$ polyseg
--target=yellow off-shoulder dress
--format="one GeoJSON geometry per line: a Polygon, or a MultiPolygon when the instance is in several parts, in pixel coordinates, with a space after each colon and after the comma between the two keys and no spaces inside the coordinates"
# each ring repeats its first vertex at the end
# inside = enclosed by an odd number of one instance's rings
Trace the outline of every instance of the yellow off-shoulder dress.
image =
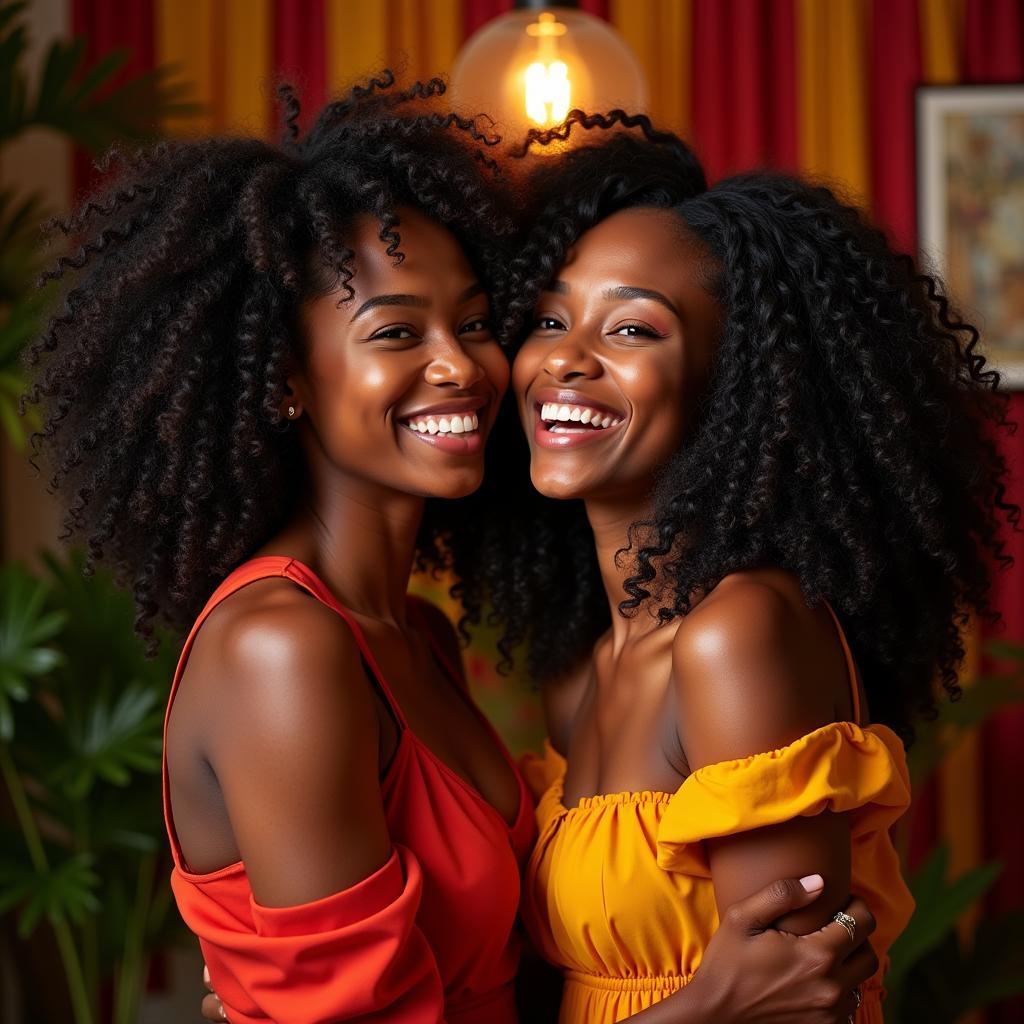
{"type": "MultiPolygon", "coordinates": [[[[566,761],[548,744],[543,758],[527,759],[524,766],[529,784],[539,796],[537,813],[540,837],[525,874],[522,912],[527,928],[543,956],[563,970],[566,980],[559,1024],[608,1024],[628,1018],[682,988],[695,973],[719,921],[704,841],[827,811],[848,813],[851,830],[851,889],[868,903],[878,922],[871,941],[883,967],[865,987],[856,1024],[882,1024],[882,978],[889,948],[910,918],[914,902],[903,880],[889,830],[910,804],[910,786],[902,742],[886,726],[838,722],[824,726],[780,749],[703,767],[689,775],[675,793],[649,791],[617,793],[584,798],[572,808],[563,804],[566,761]]],[[[849,650],[843,639],[851,681],[856,679],[849,650]]],[[[855,684],[854,717],[860,720],[855,684]]]]}

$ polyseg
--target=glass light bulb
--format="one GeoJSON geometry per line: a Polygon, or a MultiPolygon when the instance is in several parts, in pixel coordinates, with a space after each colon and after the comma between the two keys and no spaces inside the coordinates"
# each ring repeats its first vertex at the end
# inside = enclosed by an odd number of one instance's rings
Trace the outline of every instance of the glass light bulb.
{"type": "Polygon", "coordinates": [[[646,85],[644,73],[633,53],[607,22],[576,10],[555,7],[544,11],[516,10],[489,22],[466,43],[456,61],[451,77],[452,99],[463,114],[488,113],[506,138],[520,138],[528,128],[550,127],[561,122],[572,108],[578,107],[589,112],[602,112],[618,107],[637,113],[646,109],[646,85]]]}

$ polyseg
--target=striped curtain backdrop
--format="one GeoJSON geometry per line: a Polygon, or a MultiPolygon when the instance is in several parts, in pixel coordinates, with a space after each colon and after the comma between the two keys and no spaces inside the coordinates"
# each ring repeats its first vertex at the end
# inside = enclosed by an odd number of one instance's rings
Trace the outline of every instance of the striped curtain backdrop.
{"type": "MultiPolygon", "coordinates": [[[[653,117],[693,141],[712,177],[760,164],[813,173],[837,183],[867,206],[902,248],[914,249],[916,236],[913,88],[921,83],[1024,81],[1024,2],[1020,0],[583,0],[582,8],[613,23],[646,67],[653,117]]],[[[307,117],[353,78],[386,65],[403,67],[413,77],[448,72],[464,38],[512,5],[510,0],[68,0],[71,30],[88,35],[95,55],[119,46],[130,49],[132,71],[169,63],[191,82],[205,113],[190,121],[163,125],[168,134],[242,132],[273,135],[272,83],[282,75],[300,85],[307,117]]],[[[1024,711],[1006,713],[957,751],[915,801],[912,861],[941,836],[951,844],[953,868],[959,871],[997,856],[1008,866],[992,897],[994,907],[1024,907],[1024,829],[1016,791],[1024,774],[1024,711]]],[[[997,579],[998,604],[1008,625],[1001,636],[1024,640],[1024,538],[1009,539],[1019,567],[997,579]]],[[[1011,498],[1024,506],[1024,436],[1001,439],[1016,473],[1011,498]]],[[[74,178],[79,192],[91,184],[89,165],[78,157],[74,178]]],[[[986,636],[980,636],[965,677],[990,667],[978,651],[986,636]]],[[[1024,421],[1024,394],[1011,397],[1011,418],[1024,421]]]]}

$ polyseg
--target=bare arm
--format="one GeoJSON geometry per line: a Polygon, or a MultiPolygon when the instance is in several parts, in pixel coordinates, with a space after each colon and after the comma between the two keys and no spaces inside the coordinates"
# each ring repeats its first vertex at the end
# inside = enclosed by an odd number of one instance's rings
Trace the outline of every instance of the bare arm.
{"type": "MultiPolygon", "coordinates": [[[[831,622],[804,605],[798,591],[788,593],[785,579],[780,587],[739,577],[718,587],[680,625],[674,642],[673,661],[680,737],[691,769],[781,748],[835,719],[837,705],[844,700],[849,685],[831,622]]],[[[788,915],[777,925],[798,934],[821,928],[848,899],[850,879],[850,840],[846,817],[826,812],[706,842],[720,914],[774,879],[820,874],[826,882],[821,896],[808,908],[788,915]]]]}
{"type": "Polygon", "coordinates": [[[379,783],[378,721],[371,691],[364,676],[357,647],[345,624],[327,609],[297,594],[292,600],[256,608],[234,619],[219,638],[219,692],[223,712],[208,739],[208,757],[221,789],[232,829],[258,905],[280,907],[305,903],[348,888],[381,867],[389,856],[390,846],[379,783]]]}

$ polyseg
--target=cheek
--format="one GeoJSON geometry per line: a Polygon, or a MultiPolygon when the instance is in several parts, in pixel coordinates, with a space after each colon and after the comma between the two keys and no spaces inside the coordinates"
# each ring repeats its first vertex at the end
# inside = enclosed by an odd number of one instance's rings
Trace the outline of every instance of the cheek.
{"type": "Polygon", "coordinates": [[[538,374],[542,360],[543,347],[539,343],[526,341],[521,347],[514,358],[512,366],[512,383],[517,401],[522,401],[528,388],[538,374]]]}
{"type": "Polygon", "coordinates": [[[498,401],[503,396],[509,384],[511,369],[507,359],[497,342],[492,342],[482,347],[473,354],[475,361],[481,366],[487,379],[495,391],[498,401]]]}

